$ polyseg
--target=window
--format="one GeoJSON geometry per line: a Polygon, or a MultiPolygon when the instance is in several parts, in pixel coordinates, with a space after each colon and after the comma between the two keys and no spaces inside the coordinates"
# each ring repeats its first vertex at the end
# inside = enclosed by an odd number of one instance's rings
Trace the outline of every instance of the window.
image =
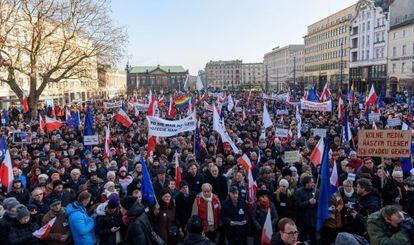
{"type": "Polygon", "coordinates": [[[403,36],[405,39],[406,35],[406,30],[403,30],[403,36]]]}
{"type": "Polygon", "coordinates": [[[414,74],[414,60],[412,63],[412,71],[414,74]]]}
{"type": "Polygon", "coordinates": [[[366,59],[369,60],[369,50],[366,50],[366,59]]]}
{"type": "Polygon", "coordinates": [[[402,55],[406,55],[406,45],[403,45],[402,48],[402,55]]]}
{"type": "Polygon", "coordinates": [[[393,39],[396,39],[397,35],[397,32],[394,32],[393,35],[393,39]]]}
{"type": "Polygon", "coordinates": [[[369,32],[370,28],[370,21],[368,21],[367,24],[367,29],[369,32]]]}
{"type": "Polygon", "coordinates": [[[406,65],[403,61],[402,65],[402,69],[401,67],[402,73],[405,73],[405,65],[406,65]]]}
{"type": "Polygon", "coordinates": [[[392,64],[392,73],[395,73],[396,65],[397,64],[392,64]]]}
{"type": "Polygon", "coordinates": [[[397,54],[396,53],[396,47],[393,47],[393,52],[392,53],[394,58],[397,54]]]}
{"type": "Polygon", "coordinates": [[[368,34],[367,36],[367,46],[369,46],[370,40],[370,36],[368,34]]]}
{"type": "Polygon", "coordinates": [[[379,33],[376,33],[376,42],[379,42],[380,38],[380,37],[379,33]]]}
{"type": "Polygon", "coordinates": [[[384,41],[385,41],[385,32],[383,32],[381,33],[382,37],[381,40],[384,41]]]}

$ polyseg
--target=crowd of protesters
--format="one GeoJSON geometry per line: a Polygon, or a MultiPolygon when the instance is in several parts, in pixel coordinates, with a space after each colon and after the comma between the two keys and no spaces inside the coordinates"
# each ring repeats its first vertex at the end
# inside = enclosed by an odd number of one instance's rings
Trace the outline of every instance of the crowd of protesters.
{"type": "MultiPolygon", "coordinates": [[[[123,98],[124,109],[134,123],[131,127],[123,127],[112,117],[117,110],[103,107],[103,99],[65,106],[39,107],[39,114],[65,121],[68,112],[78,112],[83,123],[87,107],[94,117],[93,130],[99,137],[99,145],[87,146],[83,144],[84,125],[65,125],[51,132],[41,128],[38,117],[30,117],[31,113],[23,114],[17,105],[2,113],[1,135],[6,139],[13,167],[13,186],[0,188],[0,230],[1,244],[164,244],[260,244],[266,217],[270,213],[273,235],[270,244],[296,244],[300,241],[315,244],[410,244],[414,226],[409,217],[414,217],[414,183],[414,169],[404,167],[406,159],[394,158],[361,157],[357,155],[358,131],[374,127],[366,117],[365,110],[357,101],[347,105],[352,139],[344,141],[336,104],[333,112],[301,111],[301,130],[299,138],[295,107],[285,101],[266,100],[274,126],[267,129],[263,138],[262,129],[263,98],[261,93],[232,93],[236,107],[229,112],[224,95],[200,94],[174,94],[175,99],[185,96],[194,98],[190,104],[200,121],[200,140],[196,142],[195,132],[188,132],[166,138],[158,138],[154,150],[148,155],[148,128],[145,111],[136,111],[132,103],[148,98],[123,98]],[[330,166],[336,164],[339,178],[338,190],[329,201],[329,216],[321,229],[317,230],[318,199],[320,180],[320,167],[311,163],[309,158],[321,137],[312,133],[313,128],[326,129],[326,138],[331,151],[330,166]],[[229,135],[240,150],[236,155],[228,143],[223,143],[219,135],[213,129],[213,116],[210,106],[215,102],[222,102],[221,114],[229,135]],[[244,167],[237,161],[245,153],[252,163],[251,174],[257,186],[255,202],[250,204],[248,177],[244,167]],[[143,169],[148,169],[156,198],[155,204],[148,202],[142,192],[143,169]],[[13,132],[34,132],[31,141],[23,144],[13,140],[13,132]],[[285,163],[284,151],[300,151],[300,162],[285,163]],[[109,154],[103,154],[105,143],[105,128],[109,124],[111,136],[109,154]],[[291,130],[288,138],[274,137],[276,127],[291,130]],[[55,218],[51,229],[40,237],[32,235],[55,218]],[[178,184],[175,168],[177,160],[182,177],[178,184]],[[288,115],[278,115],[277,110],[288,110],[288,115]]],[[[397,117],[410,128],[414,128],[408,97],[401,95],[402,100],[382,104],[380,121],[375,125],[378,129],[391,128],[401,130],[401,126],[387,127],[387,119],[397,117]]],[[[167,117],[169,97],[166,101],[158,103],[160,117],[175,120],[186,117],[188,108],[177,108],[174,118],[167,117]]],[[[290,101],[299,101],[300,95],[292,95],[290,101]]]]}

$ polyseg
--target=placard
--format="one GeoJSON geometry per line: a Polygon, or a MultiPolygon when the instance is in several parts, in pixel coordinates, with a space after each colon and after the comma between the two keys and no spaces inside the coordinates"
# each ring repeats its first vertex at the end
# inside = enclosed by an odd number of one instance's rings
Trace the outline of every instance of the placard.
{"type": "Polygon", "coordinates": [[[327,129],[318,128],[314,128],[313,130],[312,128],[313,136],[320,136],[322,138],[326,137],[327,131],[327,129]]]}
{"type": "Polygon", "coordinates": [[[22,144],[28,144],[32,142],[32,132],[13,132],[13,143],[22,144]]]}
{"type": "Polygon", "coordinates": [[[360,130],[358,134],[358,149],[357,154],[360,156],[369,156],[386,157],[395,158],[406,157],[410,157],[411,139],[411,131],[395,130],[360,130]]]}
{"type": "Polygon", "coordinates": [[[119,108],[122,107],[122,101],[117,101],[115,102],[104,102],[103,105],[104,103],[104,108],[107,109],[119,108]]]}
{"type": "Polygon", "coordinates": [[[288,115],[289,113],[289,111],[285,109],[280,109],[282,110],[276,110],[276,114],[279,115],[288,115]]]}
{"type": "Polygon", "coordinates": [[[289,133],[289,129],[277,128],[276,127],[275,133],[275,137],[287,138],[289,133]]]}
{"type": "Polygon", "coordinates": [[[352,173],[348,173],[347,180],[353,181],[354,182],[356,178],[356,174],[352,173]]]}
{"type": "Polygon", "coordinates": [[[401,119],[399,118],[392,118],[387,120],[387,125],[390,126],[394,127],[395,126],[400,126],[401,124],[401,119]]]}
{"type": "Polygon", "coordinates": [[[380,113],[371,113],[368,115],[369,121],[374,122],[380,122],[380,113]]]}
{"type": "Polygon", "coordinates": [[[136,103],[132,104],[134,105],[134,109],[137,111],[148,111],[149,105],[149,104],[136,103]]]}
{"type": "Polygon", "coordinates": [[[99,136],[97,135],[91,135],[89,136],[84,136],[83,141],[85,146],[92,145],[98,145],[99,143],[99,136]]]}
{"type": "Polygon", "coordinates": [[[299,151],[285,151],[284,156],[284,162],[287,163],[293,163],[300,162],[301,160],[301,156],[299,151]]]}
{"type": "Polygon", "coordinates": [[[332,110],[332,100],[330,100],[323,102],[314,102],[303,99],[302,98],[300,102],[301,104],[301,109],[304,110],[316,111],[327,112],[331,112],[332,110]]]}
{"type": "Polygon", "coordinates": [[[147,116],[148,125],[149,129],[149,135],[163,137],[168,137],[176,135],[183,132],[192,131],[196,129],[196,121],[195,117],[196,117],[195,113],[190,114],[192,115],[180,120],[166,120],[158,117],[152,116],[147,116]]]}

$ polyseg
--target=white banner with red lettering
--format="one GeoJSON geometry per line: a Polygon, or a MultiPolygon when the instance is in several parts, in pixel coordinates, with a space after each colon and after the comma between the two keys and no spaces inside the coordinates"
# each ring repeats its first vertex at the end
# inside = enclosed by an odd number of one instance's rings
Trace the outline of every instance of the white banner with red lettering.
{"type": "Polygon", "coordinates": [[[183,119],[179,120],[166,120],[159,117],[151,116],[147,116],[148,125],[149,129],[149,135],[163,137],[170,137],[186,131],[192,131],[196,129],[196,116],[193,112],[191,115],[183,119]]]}
{"type": "Polygon", "coordinates": [[[327,112],[331,112],[332,110],[332,102],[333,101],[329,100],[325,102],[314,102],[303,99],[301,99],[301,109],[304,110],[316,111],[327,112]]]}

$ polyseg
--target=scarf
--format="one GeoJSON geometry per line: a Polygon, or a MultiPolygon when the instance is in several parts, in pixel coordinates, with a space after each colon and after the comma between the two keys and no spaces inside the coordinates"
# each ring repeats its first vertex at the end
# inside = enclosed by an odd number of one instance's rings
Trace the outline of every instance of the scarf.
{"type": "Polygon", "coordinates": [[[269,200],[263,201],[259,201],[261,200],[257,201],[257,205],[263,207],[266,213],[267,211],[268,213],[268,211],[270,207],[270,202],[269,200]]]}
{"type": "Polygon", "coordinates": [[[204,200],[207,204],[207,210],[206,208],[207,214],[208,227],[209,226],[213,226],[214,224],[214,215],[213,211],[212,202],[213,195],[212,192],[210,198],[205,197],[203,192],[201,195],[204,200]]]}
{"type": "Polygon", "coordinates": [[[353,188],[351,192],[347,192],[344,188],[344,193],[346,197],[350,198],[353,194],[354,193],[354,189],[353,188]]]}

